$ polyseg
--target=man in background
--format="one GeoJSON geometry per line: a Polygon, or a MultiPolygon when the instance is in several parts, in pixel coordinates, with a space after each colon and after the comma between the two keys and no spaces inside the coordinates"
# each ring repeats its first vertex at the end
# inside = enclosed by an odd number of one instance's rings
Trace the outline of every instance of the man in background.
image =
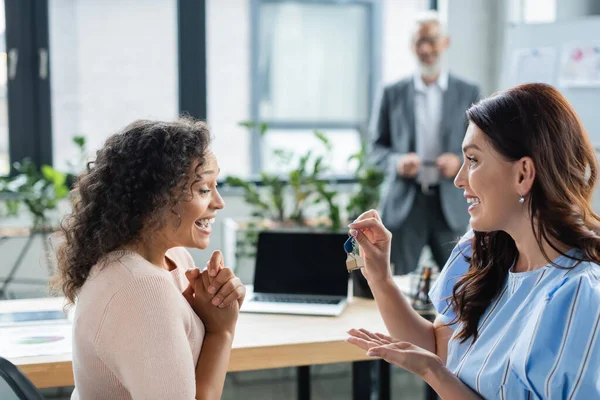
{"type": "Polygon", "coordinates": [[[449,73],[445,67],[443,55],[450,43],[437,14],[432,12],[418,20],[412,38],[412,48],[417,58],[418,68],[414,75],[384,88],[379,101],[374,110],[371,128],[372,142],[371,159],[386,172],[381,208],[383,222],[393,234],[391,256],[395,274],[404,274],[415,270],[425,244],[430,247],[434,259],[440,268],[444,265],[458,237],[465,233],[468,223],[467,204],[461,191],[454,187],[453,180],[462,163],[461,145],[466,129],[466,110],[481,97],[479,88],[449,73]]]}

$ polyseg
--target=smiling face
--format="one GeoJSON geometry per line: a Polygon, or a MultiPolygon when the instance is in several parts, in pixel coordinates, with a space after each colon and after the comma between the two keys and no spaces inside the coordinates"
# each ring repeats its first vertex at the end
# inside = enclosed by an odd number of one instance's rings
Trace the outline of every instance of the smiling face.
{"type": "Polygon", "coordinates": [[[470,224],[475,231],[486,232],[502,230],[507,231],[523,222],[524,210],[523,204],[519,203],[519,163],[505,160],[489,143],[484,132],[479,129],[474,123],[470,123],[463,141],[463,148],[464,162],[455,180],[455,185],[459,188],[464,190],[464,195],[469,204],[470,224]]]}
{"type": "MultiPolygon", "coordinates": [[[[193,163],[190,173],[191,192],[191,197],[180,201],[173,211],[167,211],[166,225],[161,229],[164,238],[169,242],[169,247],[175,247],[180,246],[190,248],[206,249],[210,243],[210,236],[217,211],[223,208],[225,204],[217,189],[217,180],[219,169],[216,157],[210,151],[206,157],[206,162],[202,167],[197,168],[197,162],[193,163]]],[[[188,191],[190,186],[186,185],[188,191]]]]}

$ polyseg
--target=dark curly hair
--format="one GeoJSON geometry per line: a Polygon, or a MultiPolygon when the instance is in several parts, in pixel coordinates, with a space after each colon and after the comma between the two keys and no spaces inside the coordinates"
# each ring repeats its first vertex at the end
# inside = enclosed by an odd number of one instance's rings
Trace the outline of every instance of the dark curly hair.
{"type": "Polygon", "coordinates": [[[104,256],[128,244],[144,241],[145,237],[164,225],[165,211],[172,210],[178,202],[187,200],[192,195],[191,187],[196,181],[190,172],[196,162],[196,169],[204,165],[210,142],[209,128],[205,123],[185,117],[172,122],[140,120],[133,123],[109,138],[97,153],[95,161],[88,163],[87,171],[79,177],[75,189],[76,200],[72,211],[61,223],[62,242],[57,250],[58,270],[57,284],[71,303],[75,301],[76,296],[88,277],[92,267],[102,260],[104,256]]]}
{"type": "MultiPolygon", "coordinates": [[[[543,243],[547,243],[557,252],[574,260],[597,262],[600,258],[600,217],[592,211],[591,200],[598,179],[598,163],[594,149],[577,115],[564,96],[552,86],[541,84],[525,84],[499,93],[472,106],[467,112],[468,119],[482,131],[490,144],[505,160],[516,161],[524,157],[531,157],[536,168],[536,175],[526,204],[529,208],[530,221],[538,245],[548,262],[553,263],[544,250],[543,243]],[[562,245],[583,250],[581,257],[567,255],[558,247],[562,245]]],[[[472,257],[466,258],[470,263],[470,269],[456,284],[453,289],[452,304],[462,328],[456,338],[463,342],[470,338],[477,339],[479,320],[495,298],[499,295],[509,271],[518,254],[516,244],[510,235],[502,231],[476,232],[472,240],[472,257]]]]}

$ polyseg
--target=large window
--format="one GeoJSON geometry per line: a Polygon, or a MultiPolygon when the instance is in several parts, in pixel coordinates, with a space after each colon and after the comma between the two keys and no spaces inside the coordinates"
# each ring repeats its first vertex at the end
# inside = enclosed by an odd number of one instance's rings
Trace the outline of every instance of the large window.
{"type": "Polygon", "coordinates": [[[380,2],[365,1],[333,2],[253,0],[253,41],[252,120],[268,123],[270,129],[264,137],[254,134],[252,138],[252,171],[256,174],[260,170],[272,171],[278,167],[270,161],[271,151],[276,148],[292,149],[299,154],[312,148],[318,152],[319,143],[312,134],[312,130],[318,129],[327,134],[335,147],[335,156],[331,158],[332,175],[347,175],[347,158],[360,149],[361,137],[367,124],[375,85],[379,77],[378,52],[379,38],[374,27],[379,25],[375,19],[379,17],[376,8],[380,2]]]}
{"type": "Polygon", "coordinates": [[[261,119],[272,121],[362,121],[366,118],[369,98],[369,55],[368,7],[358,4],[342,5],[286,2],[282,3],[261,2],[259,10],[258,77],[260,85],[257,89],[259,97],[259,111],[261,119]]]}
{"type": "Polygon", "coordinates": [[[523,23],[541,23],[554,22],[556,19],[556,0],[523,0],[523,23]]]}
{"type": "Polygon", "coordinates": [[[49,27],[52,79],[52,99],[54,165],[65,169],[77,150],[71,143],[73,135],[86,136],[88,148],[92,151],[102,146],[107,137],[135,119],[174,119],[178,114],[178,75],[177,0],[149,0],[141,2],[136,0],[100,1],[49,0],[49,27]]]}
{"type": "Polygon", "coordinates": [[[557,18],[557,0],[508,0],[508,16],[511,23],[548,23],[555,22],[557,18]]]}

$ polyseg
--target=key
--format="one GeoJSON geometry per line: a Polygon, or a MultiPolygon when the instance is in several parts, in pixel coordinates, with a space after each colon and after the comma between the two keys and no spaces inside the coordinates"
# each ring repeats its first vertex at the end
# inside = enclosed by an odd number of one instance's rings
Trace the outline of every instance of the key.
{"type": "Polygon", "coordinates": [[[349,237],[347,241],[344,244],[344,249],[347,254],[346,266],[348,271],[349,272],[363,268],[365,266],[364,261],[360,255],[359,247],[354,238],[355,237],[349,237]]]}

